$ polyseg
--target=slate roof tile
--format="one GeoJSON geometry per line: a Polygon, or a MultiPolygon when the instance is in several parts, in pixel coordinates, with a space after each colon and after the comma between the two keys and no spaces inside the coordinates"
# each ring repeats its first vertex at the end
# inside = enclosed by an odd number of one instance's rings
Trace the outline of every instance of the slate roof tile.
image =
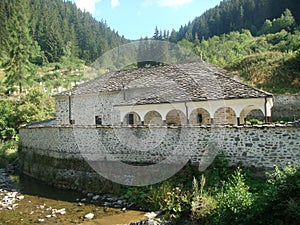
{"type": "MultiPolygon", "coordinates": [[[[124,70],[109,72],[95,79],[82,84],[74,88],[70,91],[72,95],[80,95],[103,92],[109,92],[126,90],[145,89],[149,90],[139,96],[134,98],[127,99],[120,104],[149,104],[182,101],[200,101],[222,99],[258,98],[271,96],[271,94],[242,83],[233,79],[233,74],[217,66],[201,61],[181,64],[175,64],[146,68],[141,68],[129,70],[124,70]]],[[[68,95],[70,92],[64,92],[58,95],[68,95]]]]}

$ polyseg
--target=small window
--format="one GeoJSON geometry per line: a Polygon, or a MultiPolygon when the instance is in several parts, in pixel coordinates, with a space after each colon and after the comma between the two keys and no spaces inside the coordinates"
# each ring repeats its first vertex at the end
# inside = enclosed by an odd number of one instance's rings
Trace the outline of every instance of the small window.
{"type": "Polygon", "coordinates": [[[73,125],[75,124],[75,120],[70,120],[70,124],[73,125]]]}
{"type": "Polygon", "coordinates": [[[197,121],[198,119],[198,124],[202,124],[203,120],[202,114],[198,114],[197,121]]]}
{"type": "Polygon", "coordinates": [[[129,115],[128,113],[128,124],[130,125],[134,125],[134,114],[130,113],[129,115]]]}
{"type": "Polygon", "coordinates": [[[96,125],[102,125],[102,120],[101,116],[97,116],[96,115],[95,120],[96,125]]]}

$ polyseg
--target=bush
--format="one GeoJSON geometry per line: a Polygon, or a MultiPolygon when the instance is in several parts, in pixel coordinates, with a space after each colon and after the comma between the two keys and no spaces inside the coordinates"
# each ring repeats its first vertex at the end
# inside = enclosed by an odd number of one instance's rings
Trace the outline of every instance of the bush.
{"type": "Polygon", "coordinates": [[[12,162],[18,157],[17,152],[17,143],[16,141],[12,141],[2,142],[0,139],[0,168],[6,167],[8,164],[12,162]]]}
{"type": "MultiPolygon", "coordinates": [[[[121,191],[121,197],[122,199],[126,199],[129,202],[134,203],[137,208],[143,208],[149,210],[149,207],[147,207],[147,198],[149,190],[149,188],[145,187],[123,187],[123,189],[121,191]]],[[[152,207],[151,208],[152,210],[152,207]]]]}
{"type": "Polygon", "coordinates": [[[165,182],[157,188],[151,188],[148,199],[148,202],[156,208],[163,211],[165,216],[169,219],[178,219],[182,216],[186,216],[189,214],[190,210],[190,200],[191,196],[190,192],[183,190],[182,187],[174,187],[174,188],[167,182],[165,182]]]}
{"type": "Polygon", "coordinates": [[[259,124],[260,125],[264,123],[265,122],[258,119],[252,119],[248,121],[245,122],[249,123],[248,122],[251,124],[259,124]]]}
{"type": "Polygon", "coordinates": [[[191,204],[191,217],[194,224],[201,225],[207,223],[208,223],[210,218],[217,206],[217,203],[215,199],[207,194],[204,193],[203,190],[205,183],[205,178],[203,174],[202,177],[200,184],[200,189],[197,181],[194,177],[193,184],[193,196],[191,204]]]}
{"type": "Polygon", "coordinates": [[[227,159],[223,156],[225,155],[218,155],[214,160],[212,164],[205,170],[204,174],[206,178],[206,180],[205,182],[207,187],[211,189],[216,189],[217,192],[221,184],[221,181],[224,180],[228,179],[228,178],[232,172],[232,168],[229,167],[229,163],[227,159]]]}
{"type": "Polygon", "coordinates": [[[298,224],[300,213],[300,167],[292,167],[291,165],[287,165],[281,170],[276,165],[274,172],[271,174],[269,174],[270,177],[268,181],[271,184],[269,188],[266,192],[264,198],[264,207],[261,214],[265,217],[269,218],[268,222],[275,223],[275,221],[279,222],[282,224],[290,224],[288,225],[298,224]]]}
{"type": "Polygon", "coordinates": [[[212,224],[243,224],[246,219],[250,209],[254,202],[255,196],[249,191],[249,187],[245,183],[245,178],[240,168],[239,167],[227,182],[223,182],[223,188],[216,196],[218,202],[218,206],[213,216],[213,220],[212,224]]]}

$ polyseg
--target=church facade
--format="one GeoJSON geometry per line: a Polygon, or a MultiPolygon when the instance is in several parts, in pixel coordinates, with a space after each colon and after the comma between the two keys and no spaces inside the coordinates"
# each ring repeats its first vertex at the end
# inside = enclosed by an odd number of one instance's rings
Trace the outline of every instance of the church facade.
{"type": "Polygon", "coordinates": [[[126,125],[135,126],[159,126],[170,125],[180,126],[225,125],[241,125],[246,124],[247,115],[254,110],[259,111],[266,122],[270,122],[273,99],[271,94],[242,83],[234,79],[230,72],[205,62],[194,62],[190,63],[179,64],[110,72],[76,87],[68,92],[64,92],[56,96],[56,125],[69,125],[122,126],[126,125]]]}

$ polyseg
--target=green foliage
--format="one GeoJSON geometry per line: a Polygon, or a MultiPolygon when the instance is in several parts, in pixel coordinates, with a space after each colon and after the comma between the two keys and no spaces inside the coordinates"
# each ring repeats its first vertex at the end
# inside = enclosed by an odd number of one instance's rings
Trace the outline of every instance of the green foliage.
{"type": "Polygon", "coordinates": [[[158,186],[154,186],[150,187],[150,190],[148,196],[147,202],[152,205],[154,210],[159,210],[163,208],[164,206],[163,201],[164,203],[164,199],[167,199],[167,193],[173,188],[170,182],[163,182],[162,184],[158,186]]]}
{"type": "MultiPolygon", "coordinates": [[[[234,72],[242,78],[245,82],[249,84],[273,93],[298,93],[300,90],[300,63],[299,59],[300,51],[300,35],[299,28],[297,28],[295,20],[290,10],[286,9],[280,17],[276,18],[272,21],[267,19],[259,32],[260,36],[253,36],[249,29],[240,29],[240,31],[232,31],[226,34],[224,33],[218,36],[209,34],[210,38],[199,40],[200,34],[196,32],[194,35],[194,40],[190,40],[186,38],[179,38],[178,44],[187,49],[193,52],[205,61],[212,63],[234,72]]],[[[191,32],[187,26],[184,32],[191,32]]],[[[232,1],[226,1],[226,4],[232,4],[232,1]]]]}
{"type": "Polygon", "coordinates": [[[262,124],[265,122],[258,119],[251,119],[248,121],[246,121],[246,123],[255,124],[262,124]]]}
{"type": "Polygon", "coordinates": [[[219,36],[215,36],[206,40],[203,39],[200,43],[196,44],[185,40],[179,42],[179,44],[192,51],[206,61],[220,66],[234,72],[239,75],[245,82],[249,84],[273,93],[298,93],[300,90],[300,32],[297,30],[292,33],[282,30],[277,33],[264,35],[257,37],[253,37],[248,29],[241,32],[233,32],[219,36]]]}
{"type": "Polygon", "coordinates": [[[242,173],[241,169],[238,168],[232,176],[228,181],[224,182],[223,189],[221,192],[217,194],[218,204],[213,224],[218,220],[218,224],[228,224],[228,221],[230,221],[230,224],[242,224],[247,216],[248,212],[253,204],[255,199],[254,195],[249,191],[249,187],[246,185],[244,176],[242,173]]]}
{"type": "Polygon", "coordinates": [[[214,160],[212,164],[204,171],[204,174],[206,178],[205,180],[206,186],[210,188],[210,191],[214,192],[218,192],[219,189],[222,181],[225,180],[227,180],[231,174],[231,168],[229,167],[229,163],[227,159],[223,156],[225,155],[218,155],[214,160]]]}
{"type": "Polygon", "coordinates": [[[300,166],[294,167],[288,165],[281,169],[276,166],[273,173],[269,174],[268,185],[259,194],[252,208],[248,213],[248,219],[245,224],[275,224],[294,225],[298,224],[298,221],[300,213],[300,205],[299,201],[300,197],[300,166]]]}
{"type": "Polygon", "coordinates": [[[263,175],[261,170],[255,170],[248,168],[247,173],[243,173],[239,167],[229,167],[227,160],[221,157],[217,157],[211,166],[203,174],[193,171],[189,166],[184,168],[176,177],[152,186],[136,188],[127,188],[122,196],[147,210],[160,210],[165,218],[172,221],[181,221],[182,218],[190,217],[195,225],[209,224],[213,225],[218,224],[235,225],[252,225],[273,224],[296,225],[300,214],[300,167],[292,167],[289,165],[281,169],[275,167],[274,171],[270,174],[268,179],[263,175]]]}
{"type": "Polygon", "coordinates": [[[245,81],[259,88],[275,93],[297,93],[300,91],[299,78],[300,80],[299,65],[299,57],[297,52],[288,52],[290,53],[275,51],[270,51],[262,53],[254,54],[246,57],[239,63],[235,67],[235,69],[240,71],[241,76],[245,79],[245,81]]]}
{"type": "Polygon", "coordinates": [[[124,188],[124,186],[122,191],[121,189],[121,198],[125,199],[129,202],[135,203],[138,207],[142,207],[143,208],[148,209],[148,208],[146,200],[148,195],[149,189],[148,187],[130,187],[124,188]]]}
{"type": "Polygon", "coordinates": [[[19,122],[21,124],[39,121],[50,118],[54,117],[54,99],[52,98],[40,88],[35,88],[30,90],[29,94],[25,95],[21,97],[19,105],[17,108],[17,110],[19,122]]]}
{"type": "Polygon", "coordinates": [[[13,35],[15,31],[20,34],[25,32],[30,34],[31,42],[26,44],[34,43],[30,51],[36,55],[31,58],[31,62],[38,65],[42,65],[48,62],[59,62],[72,57],[79,58],[89,63],[95,60],[108,50],[128,42],[124,37],[120,37],[118,33],[109,28],[105,22],[98,22],[88,12],[83,12],[77,8],[75,4],[69,1],[53,0],[14,0],[10,1],[1,1],[0,6],[0,19],[1,23],[0,38],[0,50],[8,50],[2,45],[4,40],[13,35]],[[10,16],[13,8],[18,12],[18,18],[10,16]],[[8,24],[12,23],[17,26],[10,31],[8,24]],[[27,28],[23,30],[18,30],[19,25],[27,28]],[[25,8],[28,12],[23,12],[25,8]]]}
{"type": "Polygon", "coordinates": [[[148,202],[154,206],[155,208],[163,211],[165,216],[170,219],[179,219],[181,216],[188,215],[190,210],[190,201],[191,193],[188,191],[181,189],[183,188],[179,186],[173,187],[167,182],[161,185],[157,188],[151,188],[148,197],[148,202]]]}
{"type": "Polygon", "coordinates": [[[243,29],[248,29],[254,34],[260,35],[272,32],[275,33],[283,29],[291,31],[296,27],[296,21],[299,25],[300,19],[300,4],[298,1],[290,0],[278,0],[275,5],[273,0],[228,0],[227,1],[223,1],[217,6],[208,10],[200,16],[195,18],[193,21],[184,26],[182,26],[176,34],[171,34],[173,41],[175,36],[177,41],[180,41],[186,39],[190,41],[194,41],[197,35],[200,38],[210,38],[217,35],[220,35],[234,31],[239,31],[243,29]],[[277,18],[270,22],[270,18],[277,18]]]}
{"type": "Polygon", "coordinates": [[[5,168],[8,164],[13,162],[17,157],[17,142],[13,140],[11,141],[4,142],[0,140],[0,168],[5,168]]]}
{"type": "Polygon", "coordinates": [[[200,190],[199,187],[198,182],[194,177],[193,184],[193,195],[191,205],[191,217],[194,223],[200,225],[208,223],[215,210],[217,207],[217,201],[211,196],[204,192],[205,178],[203,174],[201,179],[200,186],[200,190]]]}
{"type": "Polygon", "coordinates": [[[4,49],[6,57],[3,64],[4,69],[6,76],[5,84],[12,90],[17,86],[19,87],[19,91],[21,94],[23,86],[28,85],[33,73],[33,65],[31,61],[35,52],[31,50],[33,50],[35,46],[32,38],[29,32],[29,22],[28,16],[29,8],[27,0],[18,0],[13,2],[11,6],[11,14],[8,18],[8,24],[6,27],[8,36],[5,40],[4,45],[5,49],[4,49]]]}
{"type": "Polygon", "coordinates": [[[3,141],[16,140],[19,126],[27,123],[34,122],[50,118],[54,116],[54,99],[52,98],[40,88],[32,88],[27,95],[22,95],[18,98],[12,97],[4,97],[0,99],[0,112],[1,116],[0,121],[0,140],[3,141]]]}
{"type": "Polygon", "coordinates": [[[279,18],[274,18],[272,22],[271,21],[267,19],[264,23],[262,27],[258,33],[259,35],[263,34],[276,33],[282,31],[280,30],[292,31],[294,30],[296,26],[296,22],[293,16],[291,11],[289,9],[285,9],[285,10],[281,15],[279,18]]]}
{"type": "Polygon", "coordinates": [[[188,214],[190,209],[190,194],[188,191],[184,191],[181,187],[176,187],[171,190],[172,191],[167,192],[167,195],[165,199],[163,199],[162,206],[161,210],[162,209],[169,218],[173,219],[179,219],[180,217],[188,214]]]}
{"type": "Polygon", "coordinates": [[[0,123],[0,140],[6,141],[8,140],[15,139],[16,137],[16,132],[18,124],[17,121],[16,105],[18,101],[16,99],[10,98],[1,98],[0,101],[0,116],[1,114],[0,123]]]}

